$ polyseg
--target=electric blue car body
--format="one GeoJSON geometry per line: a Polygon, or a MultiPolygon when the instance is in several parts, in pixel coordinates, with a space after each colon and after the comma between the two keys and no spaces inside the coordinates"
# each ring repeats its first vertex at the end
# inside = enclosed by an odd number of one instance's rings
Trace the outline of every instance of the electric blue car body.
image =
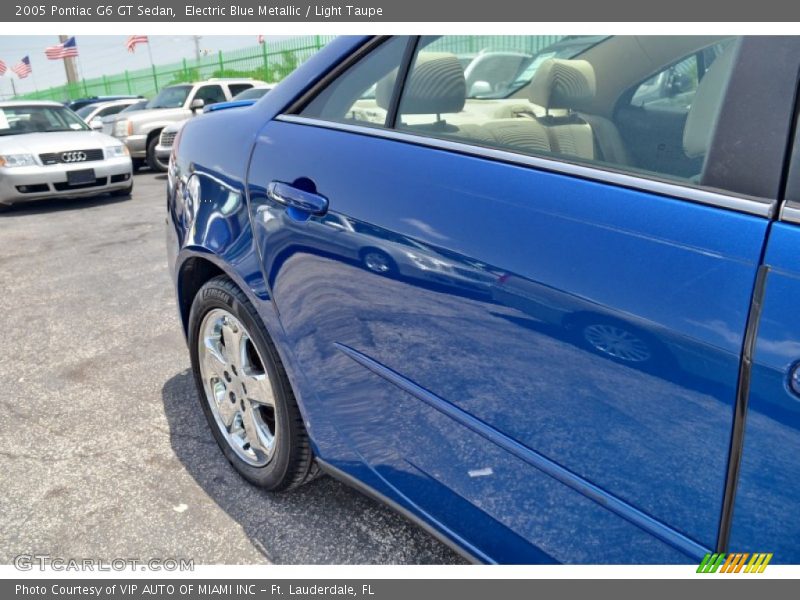
{"type": "Polygon", "coordinates": [[[753,136],[704,159],[716,167],[714,185],[699,186],[527,155],[417,133],[304,117],[302,107],[385,40],[344,36],[319,52],[255,105],[203,115],[184,126],[169,168],[167,246],[182,322],[187,329],[194,295],[208,280],[225,274],[249,300],[278,352],[299,405],[315,456],[322,469],[385,501],[473,559],[491,563],[695,563],[713,551],[772,552],[775,562],[800,562],[800,381],[793,370],[800,357],[800,322],[794,317],[800,297],[800,226],[790,200],[798,188],[790,169],[797,65],[797,40],[743,40],[728,85],[728,95],[747,83],[765,110],[748,113],[721,110],[717,120],[750,119],[753,136]],[[775,75],[794,73],[765,89],[758,86],[775,75]],[[755,64],[766,55],[776,57],[765,67],[755,64]]]}

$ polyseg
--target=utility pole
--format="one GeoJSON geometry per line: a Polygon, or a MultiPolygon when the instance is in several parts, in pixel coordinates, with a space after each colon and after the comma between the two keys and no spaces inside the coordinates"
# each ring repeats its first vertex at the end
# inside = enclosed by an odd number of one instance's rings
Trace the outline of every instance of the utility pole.
{"type": "MultiPolygon", "coordinates": [[[[63,58],[63,61],[68,84],[77,84],[79,79],[74,57],[63,58]]],[[[59,35],[59,41],[63,44],[70,36],[63,35],[59,35]]]]}
{"type": "Polygon", "coordinates": [[[192,36],[194,43],[195,48],[195,52],[196,64],[200,63],[201,56],[200,41],[202,36],[196,35],[192,36]]]}

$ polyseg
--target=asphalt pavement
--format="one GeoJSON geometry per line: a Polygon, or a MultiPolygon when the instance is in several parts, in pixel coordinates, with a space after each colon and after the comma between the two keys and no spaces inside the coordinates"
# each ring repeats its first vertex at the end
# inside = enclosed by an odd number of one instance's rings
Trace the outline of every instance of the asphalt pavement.
{"type": "Polygon", "coordinates": [[[192,558],[196,564],[321,563],[441,564],[463,562],[458,556],[402,517],[327,476],[293,492],[273,495],[254,488],[240,478],[220,454],[198,405],[167,267],[164,237],[165,177],[144,172],[135,176],[135,191],[131,199],[53,200],[18,206],[0,214],[0,294],[2,298],[0,378],[0,563],[9,564],[17,555],[34,553],[69,558],[192,558]]]}

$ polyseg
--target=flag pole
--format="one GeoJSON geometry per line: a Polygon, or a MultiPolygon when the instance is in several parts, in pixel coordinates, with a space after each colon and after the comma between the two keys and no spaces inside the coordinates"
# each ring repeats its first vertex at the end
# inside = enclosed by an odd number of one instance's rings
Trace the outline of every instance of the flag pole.
{"type": "Polygon", "coordinates": [[[146,44],[152,73],[155,91],[156,95],[159,91],[158,80],[156,70],[153,59],[150,40],[151,36],[148,35],[146,44]]]}
{"type": "MultiPolygon", "coordinates": [[[[64,57],[62,59],[68,84],[72,84],[77,86],[78,82],[79,76],[71,57],[64,57]]],[[[58,35],[59,41],[62,45],[70,39],[70,36],[64,35],[58,35]]]]}
{"type": "Polygon", "coordinates": [[[154,68],[154,63],[151,49],[150,36],[148,36],[147,39],[147,46],[150,63],[151,68],[154,68]]]}

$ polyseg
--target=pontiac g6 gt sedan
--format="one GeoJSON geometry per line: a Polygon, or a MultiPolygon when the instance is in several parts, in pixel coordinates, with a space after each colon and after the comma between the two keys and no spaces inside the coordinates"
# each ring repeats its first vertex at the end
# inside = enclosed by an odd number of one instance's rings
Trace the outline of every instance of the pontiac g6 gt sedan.
{"type": "Polygon", "coordinates": [[[569,37],[570,53],[553,52],[565,44],[556,36],[513,37],[497,48],[536,57],[519,72],[467,87],[460,55],[468,45],[462,37],[399,37],[338,38],[252,107],[216,111],[188,122],[174,144],[168,176],[168,246],[178,303],[202,408],[222,452],[246,480],[272,491],[292,489],[324,471],[386,502],[474,560],[489,563],[698,563],[709,552],[773,553],[772,562],[800,562],[800,147],[794,133],[800,37],[655,36],[569,37]]]}
{"type": "Polygon", "coordinates": [[[116,196],[130,195],[133,185],[131,160],[126,147],[112,137],[94,131],[74,112],[55,102],[9,101],[0,103],[0,207],[45,198],[75,198],[107,193],[116,196]]]}

